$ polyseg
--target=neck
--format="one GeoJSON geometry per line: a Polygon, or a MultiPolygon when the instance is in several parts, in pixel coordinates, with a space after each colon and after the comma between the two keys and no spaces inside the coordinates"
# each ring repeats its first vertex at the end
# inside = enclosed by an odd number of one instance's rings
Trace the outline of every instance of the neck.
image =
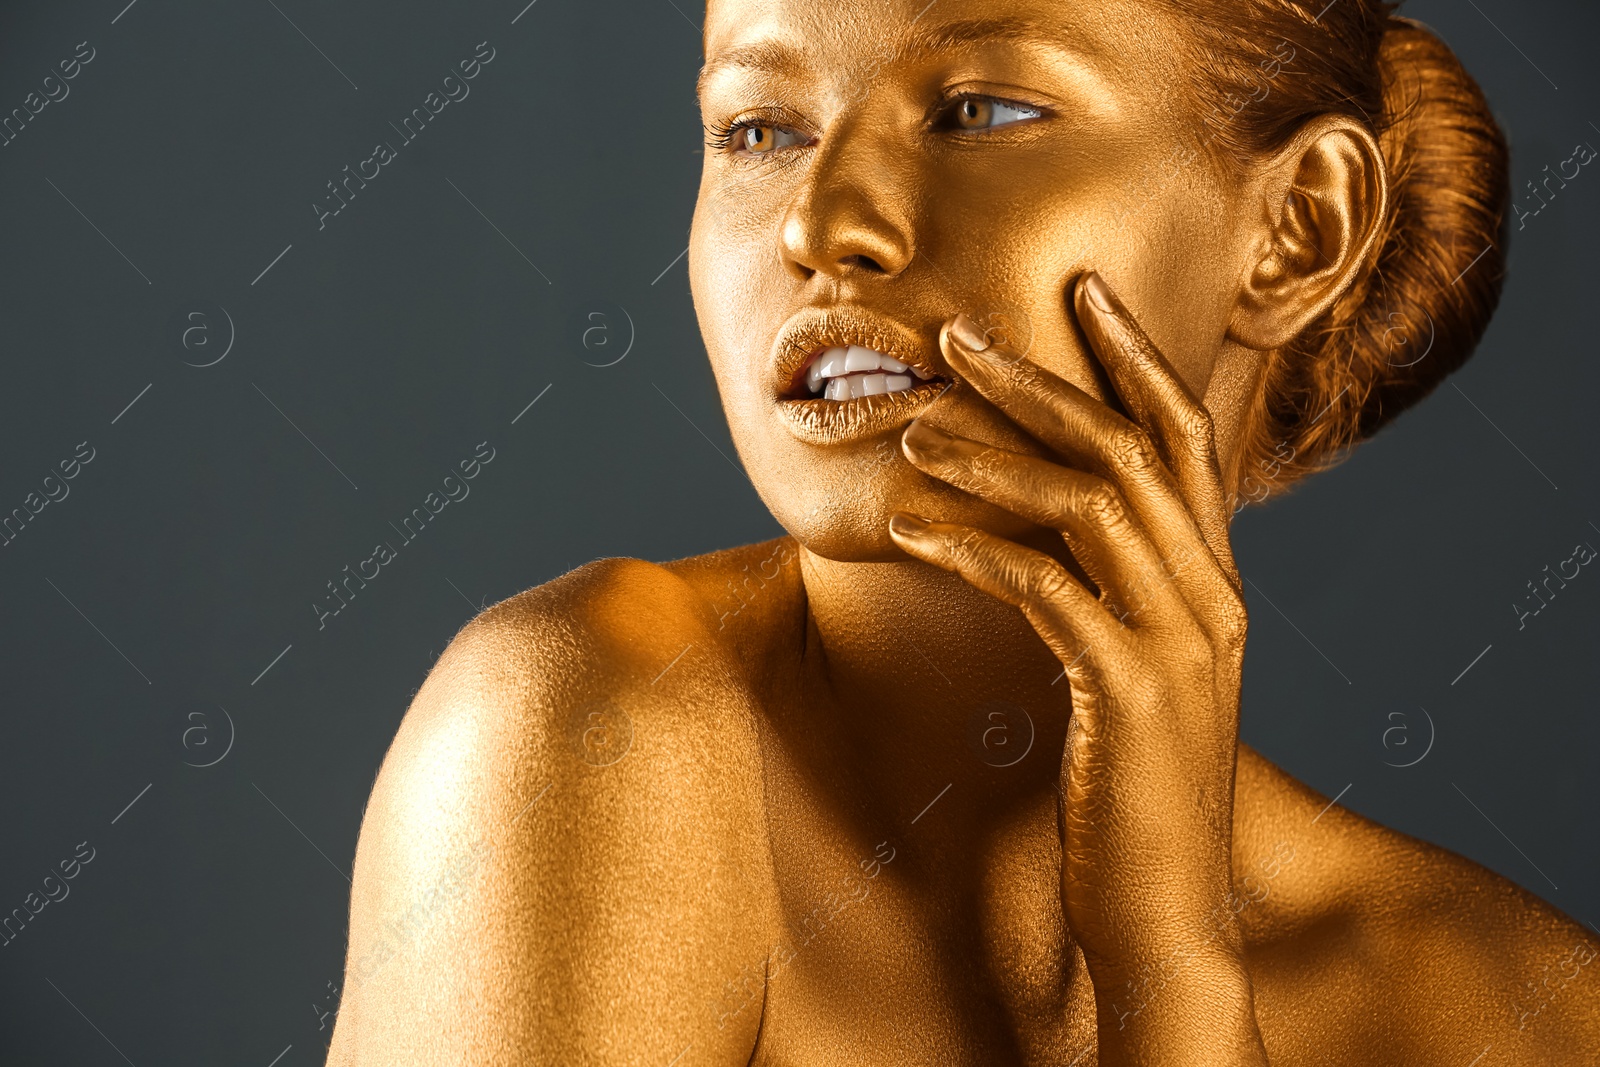
{"type": "Polygon", "coordinates": [[[1071,695],[1060,664],[1019,611],[974,588],[958,576],[919,561],[852,563],[826,559],[801,548],[800,559],[809,617],[823,654],[819,667],[845,721],[866,748],[891,765],[901,756],[916,764],[947,761],[952,773],[1002,765],[1021,742],[1024,731],[1033,735],[1032,757],[1006,773],[1017,785],[1055,783],[1071,695]],[[1012,750],[994,747],[1008,743],[1004,730],[983,732],[997,721],[1016,732],[1008,735],[1012,750]],[[1003,719],[989,718],[997,704],[1003,719]],[[1014,709],[1027,713],[1025,725],[1014,709]]]}

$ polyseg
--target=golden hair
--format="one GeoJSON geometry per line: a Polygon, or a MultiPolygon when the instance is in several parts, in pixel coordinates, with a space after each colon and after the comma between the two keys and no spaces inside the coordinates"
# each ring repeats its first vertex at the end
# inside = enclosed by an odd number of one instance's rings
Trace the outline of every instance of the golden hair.
{"type": "Polygon", "coordinates": [[[1230,104],[1210,143],[1240,159],[1260,157],[1282,146],[1304,122],[1321,114],[1340,113],[1366,124],[1381,144],[1390,181],[1389,207],[1369,262],[1349,290],[1292,342],[1271,353],[1239,465],[1241,501],[1264,499],[1314,470],[1329,466],[1431,390],[1470,356],[1497,305],[1504,272],[1510,168],[1505,140],[1481,91],[1448,46],[1422,24],[1393,15],[1394,4],[1364,0],[1225,0],[1217,6],[1234,18],[1198,20],[1198,59],[1207,95],[1230,104]]]}

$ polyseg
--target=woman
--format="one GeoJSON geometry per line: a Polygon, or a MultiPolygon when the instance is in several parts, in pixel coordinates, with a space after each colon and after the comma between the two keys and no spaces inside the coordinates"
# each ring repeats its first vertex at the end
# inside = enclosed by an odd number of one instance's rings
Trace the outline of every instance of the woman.
{"type": "Polygon", "coordinates": [[[696,306],[736,445],[755,486],[790,537],[673,563],[604,559],[491,608],[461,631],[418,694],[373,791],[358,850],[347,980],[330,1062],[338,1064],[1490,1064],[1595,1062],[1600,1050],[1596,942],[1574,922],[1478,866],[1334,806],[1236,742],[1246,616],[1227,537],[1232,509],[1325,464],[1435,386],[1476,344],[1499,293],[1507,180],[1504,143],[1478,90],[1441,41],[1370,0],[1063,3],[1059,0],[713,0],[699,95],[709,135],[689,261],[696,306]],[[1399,328],[1427,317],[1436,340],[1418,357],[1399,328]]]}

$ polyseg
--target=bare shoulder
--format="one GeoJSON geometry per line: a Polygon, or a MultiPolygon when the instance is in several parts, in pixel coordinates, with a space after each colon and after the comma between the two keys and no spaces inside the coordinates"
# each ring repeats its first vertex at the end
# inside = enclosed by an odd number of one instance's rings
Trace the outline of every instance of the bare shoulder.
{"type": "Polygon", "coordinates": [[[1235,909],[1245,930],[1257,991],[1257,1013],[1274,1064],[1354,1063],[1498,1067],[1525,1064],[1600,1062],[1600,938],[1540,899],[1466,858],[1365,819],[1310,789],[1250,750],[1241,747],[1235,822],[1235,909]]]}
{"type": "Polygon", "coordinates": [[[702,592],[667,567],[632,559],[607,558],[493,606],[460,630],[419,689],[378,776],[363,821],[355,866],[346,980],[329,1063],[667,1062],[692,1042],[716,1061],[744,1063],[754,1042],[753,1014],[725,1026],[710,1006],[721,983],[765,956],[769,875],[755,721],[737,661],[717,635],[717,617],[702,592]]]}

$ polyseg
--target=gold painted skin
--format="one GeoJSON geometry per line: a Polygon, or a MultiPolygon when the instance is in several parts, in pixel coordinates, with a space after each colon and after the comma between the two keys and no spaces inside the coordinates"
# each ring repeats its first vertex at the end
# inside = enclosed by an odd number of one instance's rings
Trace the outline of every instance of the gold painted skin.
{"type": "Polygon", "coordinates": [[[1370,133],[1343,119],[1315,120],[1276,158],[1242,172],[1199,161],[1162,189],[1125,230],[1112,206],[1124,181],[1168,157],[1191,102],[1175,47],[1183,21],[1163,5],[1045,1],[713,0],[701,102],[708,124],[754,123],[707,153],[689,260],[697,309],[735,441],[756,488],[792,537],[669,564],[604,559],[493,607],[462,630],[419,691],[374,787],[357,852],[347,972],[330,1064],[1035,1064],[1574,1064],[1600,1061],[1598,939],[1542,902],[1474,864],[1334,807],[1235,740],[1245,616],[1226,535],[1238,453],[1266,351],[1296,335],[1363,271],[1389,186],[1370,133]],[[852,308],[858,335],[905,346],[948,387],[914,423],[822,432],[792,415],[793,352],[827,337],[826,323],[784,346],[785,325],[852,308]],[[1028,709],[1037,733],[1025,759],[1001,768],[977,758],[971,724],[997,699],[1028,709]],[[960,93],[1038,113],[1002,125],[960,93]]]}

